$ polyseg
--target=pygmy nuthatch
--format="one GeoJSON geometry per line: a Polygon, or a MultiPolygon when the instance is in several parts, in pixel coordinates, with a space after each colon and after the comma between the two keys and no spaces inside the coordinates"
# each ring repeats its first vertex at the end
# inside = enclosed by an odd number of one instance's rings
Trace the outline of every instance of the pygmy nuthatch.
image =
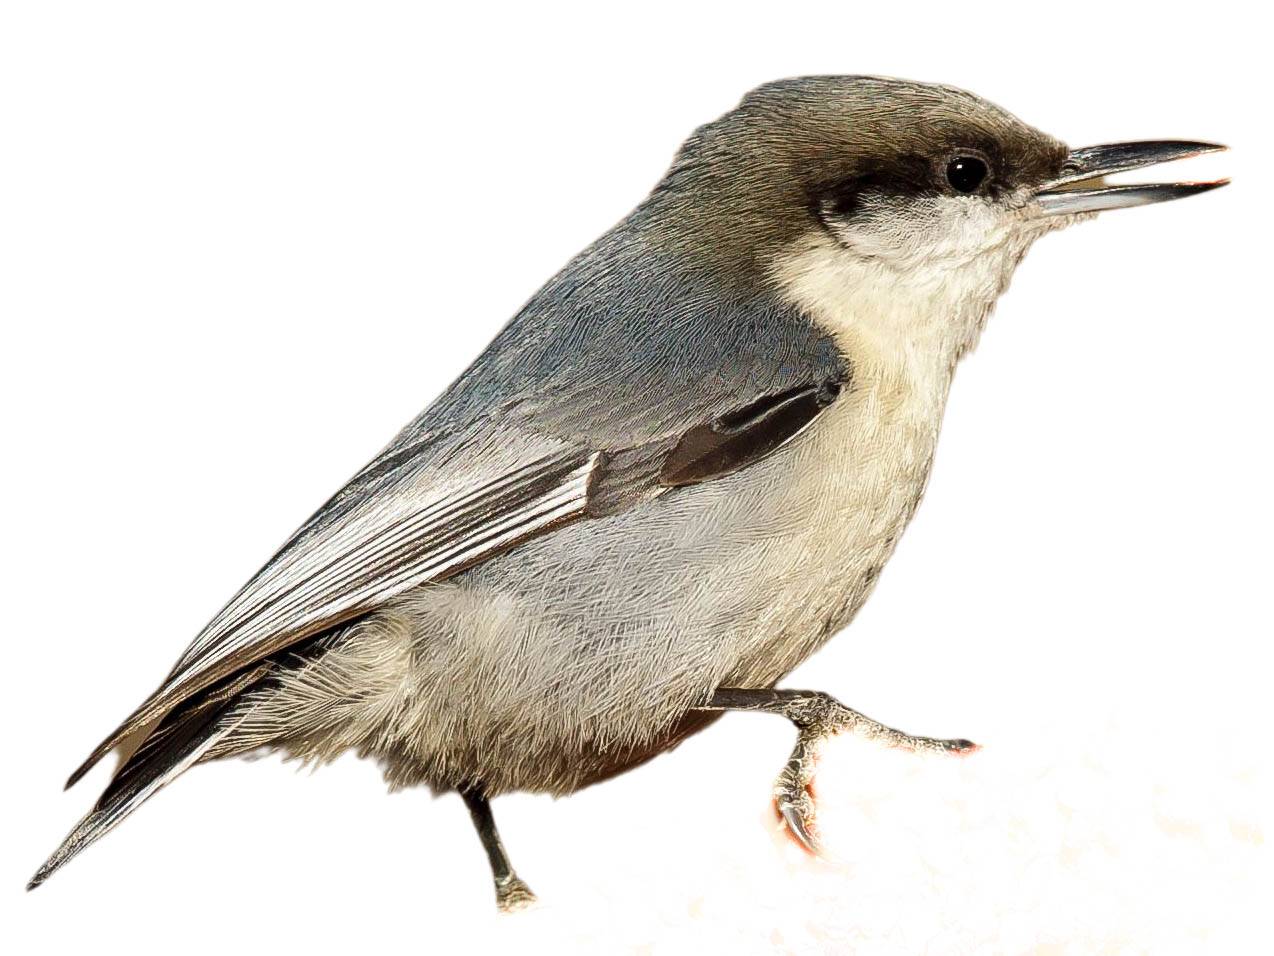
{"type": "Polygon", "coordinates": [[[524,306],[466,372],[308,521],[199,634],[158,689],[71,775],[72,784],[112,749],[123,759],[98,802],[32,879],[34,887],[193,764],[267,748],[315,762],[352,750],[378,759],[391,786],[422,785],[463,795],[491,861],[499,905],[509,909],[534,898],[506,859],[487,798],[517,790],[566,794],[647,761],[732,709],[772,712],[795,722],[799,741],[775,787],[776,805],[796,839],[818,850],[810,783],[819,743],[847,729],[907,748],[966,753],[972,743],[903,735],[819,693],[773,686],[854,617],[922,496],[955,366],[972,347],[1017,264],[1037,237],[1100,211],[1194,195],[1222,182],[1108,186],[1103,176],[1222,148],[1201,142],[1135,142],[1073,150],[971,94],[948,87],[869,77],[812,77],[768,83],[686,140],[665,177],[631,214],[577,256],[524,306]]]}

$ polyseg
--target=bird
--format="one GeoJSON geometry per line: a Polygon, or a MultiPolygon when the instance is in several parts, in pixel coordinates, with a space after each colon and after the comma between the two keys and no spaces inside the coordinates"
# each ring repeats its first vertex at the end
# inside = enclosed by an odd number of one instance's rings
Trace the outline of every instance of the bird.
{"type": "Polygon", "coordinates": [[[824,853],[811,786],[818,751],[836,734],[853,733],[906,749],[964,756],[977,748],[966,739],[913,736],[877,722],[825,692],[778,687],[784,677],[845,627],[866,600],[924,494],[953,376],[1027,251],[1039,237],[1102,212],[1196,195],[1228,181],[1111,185],[1106,176],[1225,148],[1196,140],[1136,141],[1073,149],[981,98],[951,86],[872,76],[808,76],[767,83],[691,134],[648,196],[537,291],[464,372],[305,523],[196,636],[158,688],[71,775],[68,788],[112,750],[120,760],[101,796],[29,882],[37,886],[193,765],[263,751],[318,764],[350,751],[379,762],[390,788],[421,786],[463,798],[489,860],[498,908],[511,912],[536,900],[505,851],[489,801],[511,791],[567,795],[648,762],[733,710],[764,712],[790,720],[798,738],[772,789],[779,821],[805,850],[824,853]]]}

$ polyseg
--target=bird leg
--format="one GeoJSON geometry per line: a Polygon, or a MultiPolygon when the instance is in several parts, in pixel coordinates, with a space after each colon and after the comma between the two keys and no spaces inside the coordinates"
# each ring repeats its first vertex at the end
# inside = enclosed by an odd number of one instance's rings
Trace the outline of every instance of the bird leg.
{"type": "Polygon", "coordinates": [[[816,808],[811,787],[820,750],[829,738],[843,732],[851,732],[901,749],[966,755],[976,750],[978,746],[965,739],[939,739],[910,735],[886,726],[847,707],[824,692],[799,690],[722,688],[717,690],[709,702],[697,709],[755,711],[782,715],[798,728],[798,739],[790,757],[774,784],[773,794],[776,807],[791,834],[804,849],[815,855],[824,855],[816,824],[816,808]]]}
{"type": "Polygon", "coordinates": [[[498,908],[502,912],[512,912],[529,906],[536,901],[536,897],[527,884],[518,877],[507,856],[497,830],[490,805],[480,786],[466,786],[458,790],[466,805],[490,862],[498,908]]]}

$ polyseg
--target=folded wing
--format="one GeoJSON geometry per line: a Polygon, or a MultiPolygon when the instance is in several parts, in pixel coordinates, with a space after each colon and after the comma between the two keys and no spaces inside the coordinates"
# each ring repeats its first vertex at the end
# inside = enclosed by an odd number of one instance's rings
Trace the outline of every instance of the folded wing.
{"type": "Polygon", "coordinates": [[[185,699],[246,666],[295,643],[366,614],[402,592],[426,582],[442,580],[551,527],[583,516],[602,455],[550,440],[507,434],[499,436],[452,436],[405,450],[392,449],[353,479],[287,542],[277,555],[248,582],[195,638],[159,689],[89,756],[68,782],[69,787],[111,749],[185,699]],[[468,467],[452,467],[458,456],[468,467]]]}

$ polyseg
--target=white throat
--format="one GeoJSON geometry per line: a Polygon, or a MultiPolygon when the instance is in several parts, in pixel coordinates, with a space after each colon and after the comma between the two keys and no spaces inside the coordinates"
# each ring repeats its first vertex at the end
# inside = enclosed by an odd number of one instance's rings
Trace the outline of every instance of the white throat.
{"type": "Polygon", "coordinates": [[[928,361],[950,368],[976,344],[987,317],[1031,241],[1005,242],[979,255],[963,260],[923,261],[902,269],[882,257],[859,255],[848,250],[829,234],[813,233],[775,263],[771,272],[786,297],[836,338],[852,359],[856,347],[869,353],[928,354],[928,361]]]}
{"type": "Polygon", "coordinates": [[[997,298],[1007,287],[1011,274],[1039,232],[1006,228],[975,255],[917,257],[904,262],[850,250],[826,231],[812,232],[773,264],[771,274],[787,299],[834,337],[853,366],[855,377],[918,390],[941,411],[957,361],[975,346],[997,298]]]}

